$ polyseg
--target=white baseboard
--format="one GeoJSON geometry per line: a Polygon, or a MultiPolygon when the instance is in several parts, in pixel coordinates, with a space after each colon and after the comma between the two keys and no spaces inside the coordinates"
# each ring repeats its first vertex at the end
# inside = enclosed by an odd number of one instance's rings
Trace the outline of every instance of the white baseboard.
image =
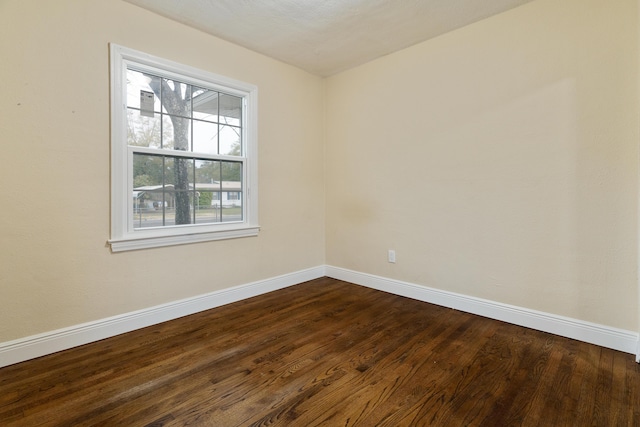
{"type": "Polygon", "coordinates": [[[496,302],[454,293],[332,266],[319,266],[292,273],[141,310],[27,337],[12,341],[0,343],[0,367],[6,366],[142,328],[231,303],[321,277],[326,276],[383,291],[538,330],[637,355],[635,360],[640,362],[640,338],[638,333],[496,302]]]}
{"type": "Polygon", "coordinates": [[[48,332],[8,342],[0,343],[0,367],[6,366],[78,346],[174,319],[231,303],[321,277],[325,276],[324,265],[309,269],[234,287],[141,310],[48,332]]]}
{"type": "Polygon", "coordinates": [[[640,358],[639,336],[636,332],[614,328],[584,321],[482,299],[431,288],[336,267],[327,266],[325,274],[330,277],[367,287],[466,312],[502,321],[609,348],[636,355],[636,361],[640,358]]]}

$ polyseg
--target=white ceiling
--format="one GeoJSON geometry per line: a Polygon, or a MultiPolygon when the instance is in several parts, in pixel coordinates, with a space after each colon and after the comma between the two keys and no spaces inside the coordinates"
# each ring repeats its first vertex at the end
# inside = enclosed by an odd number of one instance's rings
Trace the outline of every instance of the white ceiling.
{"type": "Polygon", "coordinates": [[[124,0],[131,3],[213,35],[321,76],[328,76],[423,41],[521,5],[533,0],[124,0]]]}

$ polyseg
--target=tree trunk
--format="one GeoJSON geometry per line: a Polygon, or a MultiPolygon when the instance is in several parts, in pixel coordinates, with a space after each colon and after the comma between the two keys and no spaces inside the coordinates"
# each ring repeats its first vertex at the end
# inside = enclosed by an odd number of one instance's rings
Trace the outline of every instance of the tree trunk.
{"type": "MultiPolygon", "coordinates": [[[[170,87],[165,79],[153,79],[150,83],[151,88],[161,101],[161,103],[168,113],[174,129],[174,149],[185,151],[189,149],[188,143],[189,119],[185,118],[190,110],[191,90],[189,86],[187,90],[183,91],[183,83],[174,82],[173,88],[170,87]]],[[[175,225],[190,224],[192,220],[190,206],[190,195],[188,167],[190,160],[183,158],[175,157],[174,179],[175,201],[175,225]]]]}

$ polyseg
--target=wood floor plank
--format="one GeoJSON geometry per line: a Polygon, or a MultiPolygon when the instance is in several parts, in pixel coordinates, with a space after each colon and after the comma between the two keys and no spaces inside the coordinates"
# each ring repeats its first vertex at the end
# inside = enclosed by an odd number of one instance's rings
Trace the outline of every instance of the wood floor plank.
{"type": "Polygon", "coordinates": [[[640,368],[631,355],[330,279],[322,278],[183,318],[0,369],[0,425],[5,426],[305,426],[556,426],[640,426],[640,368]]]}

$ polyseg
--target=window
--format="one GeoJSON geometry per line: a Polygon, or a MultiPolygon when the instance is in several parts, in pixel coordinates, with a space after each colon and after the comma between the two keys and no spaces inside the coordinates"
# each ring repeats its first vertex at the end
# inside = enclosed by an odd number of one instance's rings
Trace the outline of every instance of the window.
{"type": "Polygon", "coordinates": [[[111,202],[112,234],[109,242],[113,251],[119,251],[257,235],[258,230],[257,219],[257,159],[256,124],[257,90],[254,86],[111,44],[112,150],[111,171],[112,198],[111,202]],[[233,194],[234,198],[221,199],[221,195],[233,194]]]}

